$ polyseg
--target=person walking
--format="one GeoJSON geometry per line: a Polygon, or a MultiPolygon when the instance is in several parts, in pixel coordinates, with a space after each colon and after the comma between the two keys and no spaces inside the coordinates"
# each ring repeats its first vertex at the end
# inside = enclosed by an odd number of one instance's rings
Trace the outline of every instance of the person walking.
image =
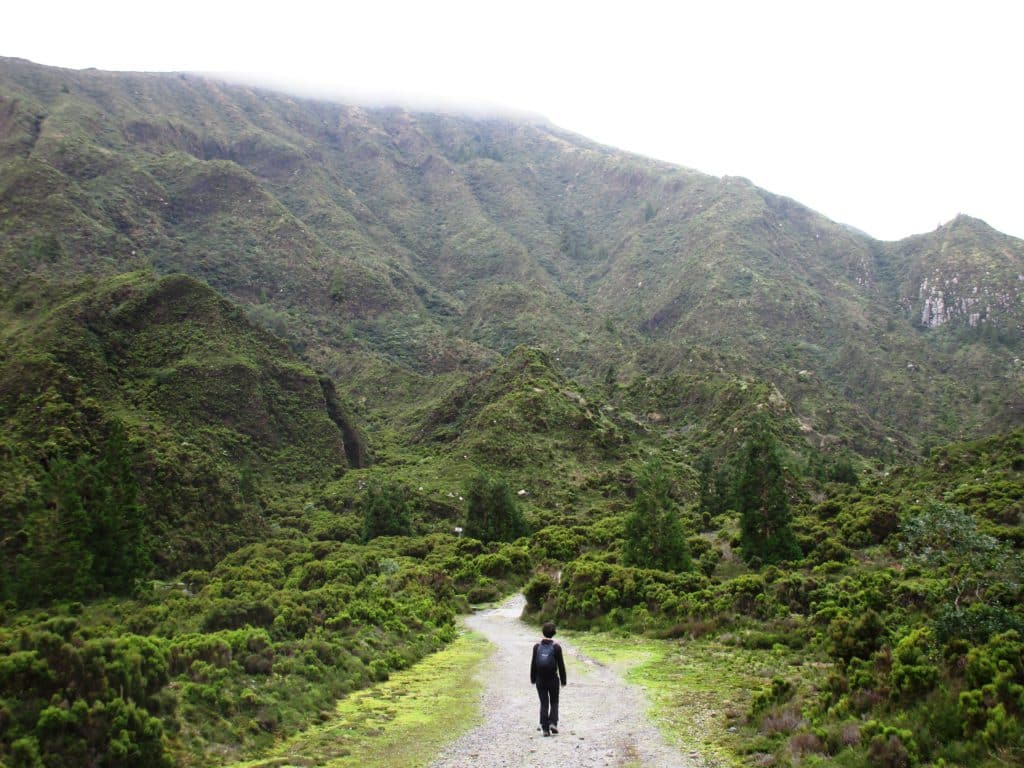
{"type": "Polygon", "coordinates": [[[534,645],[530,673],[531,684],[535,685],[540,699],[540,727],[545,737],[558,733],[559,705],[560,686],[567,685],[566,671],[561,646],[552,639],[556,632],[555,623],[548,621],[542,627],[543,639],[534,645]]]}

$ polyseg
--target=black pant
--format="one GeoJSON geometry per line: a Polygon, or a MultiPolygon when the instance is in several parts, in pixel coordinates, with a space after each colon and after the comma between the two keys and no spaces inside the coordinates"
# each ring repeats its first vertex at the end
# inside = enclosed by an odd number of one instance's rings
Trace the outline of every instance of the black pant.
{"type": "Polygon", "coordinates": [[[537,679],[536,686],[540,701],[540,725],[545,731],[551,726],[557,726],[558,720],[558,706],[560,682],[557,677],[537,679]]]}

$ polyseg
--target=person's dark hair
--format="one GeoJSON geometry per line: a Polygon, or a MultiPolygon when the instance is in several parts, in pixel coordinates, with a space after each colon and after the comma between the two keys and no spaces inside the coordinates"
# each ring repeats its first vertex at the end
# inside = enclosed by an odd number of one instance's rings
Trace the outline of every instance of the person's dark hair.
{"type": "Polygon", "coordinates": [[[554,636],[556,632],[556,627],[553,621],[549,621],[542,625],[542,632],[545,638],[550,638],[554,636]]]}

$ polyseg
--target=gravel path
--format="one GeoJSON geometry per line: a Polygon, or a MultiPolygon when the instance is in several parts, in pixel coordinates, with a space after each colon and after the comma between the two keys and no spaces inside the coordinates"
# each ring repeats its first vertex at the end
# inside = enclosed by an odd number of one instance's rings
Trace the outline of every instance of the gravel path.
{"type": "Polygon", "coordinates": [[[570,644],[555,636],[562,645],[566,661],[568,684],[561,692],[559,734],[546,738],[537,730],[539,703],[535,688],[528,683],[532,646],[539,638],[537,631],[519,620],[525,600],[519,595],[498,608],[479,612],[466,620],[466,624],[498,646],[494,654],[479,671],[485,686],[481,704],[486,721],[449,745],[431,768],[468,768],[472,767],[519,768],[534,766],[545,768],[602,768],[606,766],[643,766],[647,768],[695,768],[703,763],[696,755],[685,757],[666,743],[645,715],[646,703],[641,690],[624,682],[612,669],[582,655],[570,644]]]}

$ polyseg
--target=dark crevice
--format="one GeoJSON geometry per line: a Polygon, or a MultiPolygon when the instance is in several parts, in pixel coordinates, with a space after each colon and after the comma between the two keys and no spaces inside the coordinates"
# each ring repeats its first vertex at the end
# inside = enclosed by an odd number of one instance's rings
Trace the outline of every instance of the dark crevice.
{"type": "Polygon", "coordinates": [[[341,432],[348,467],[357,469],[369,466],[371,460],[365,438],[345,412],[332,381],[326,376],[319,377],[329,417],[341,432]]]}

